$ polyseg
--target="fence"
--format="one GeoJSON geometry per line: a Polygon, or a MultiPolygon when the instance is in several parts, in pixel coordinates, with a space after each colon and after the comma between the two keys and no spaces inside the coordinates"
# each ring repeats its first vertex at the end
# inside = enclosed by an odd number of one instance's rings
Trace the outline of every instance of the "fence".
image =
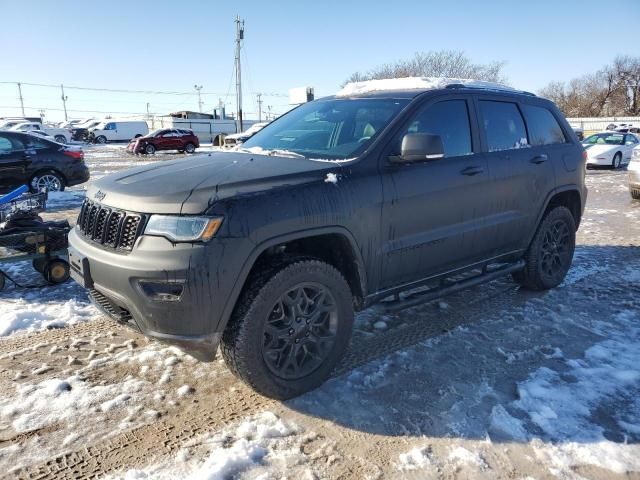
{"type": "Polygon", "coordinates": [[[586,135],[592,133],[605,130],[608,125],[612,123],[631,123],[640,128],[640,117],[585,117],[583,118],[567,118],[567,121],[574,127],[578,127],[582,128],[586,135]]]}

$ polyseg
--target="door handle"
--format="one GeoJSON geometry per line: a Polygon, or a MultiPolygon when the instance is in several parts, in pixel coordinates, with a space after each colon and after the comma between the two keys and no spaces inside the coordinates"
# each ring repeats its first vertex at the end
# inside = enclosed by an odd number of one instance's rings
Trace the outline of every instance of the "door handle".
{"type": "Polygon", "coordinates": [[[473,176],[481,173],[484,171],[481,167],[475,166],[471,166],[464,168],[460,173],[464,175],[471,176],[473,176]]]}
{"type": "Polygon", "coordinates": [[[541,164],[547,161],[548,160],[548,156],[545,154],[541,154],[531,159],[530,162],[534,164],[541,164]]]}

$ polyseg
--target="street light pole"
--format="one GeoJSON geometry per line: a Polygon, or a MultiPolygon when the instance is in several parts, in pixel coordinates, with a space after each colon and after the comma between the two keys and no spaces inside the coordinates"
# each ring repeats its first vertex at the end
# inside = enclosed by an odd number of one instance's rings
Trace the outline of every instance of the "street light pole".
{"type": "Polygon", "coordinates": [[[67,110],[66,106],[66,102],[68,98],[69,97],[65,96],[64,89],[63,85],[61,83],[61,97],[63,104],[64,112],[65,122],[68,121],[67,110]]]}
{"type": "Polygon", "coordinates": [[[201,90],[203,87],[202,85],[198,86],[197,84],[193,86],[195,87],[194,88],[197,92],[198,96],[198,100],[199,112],[202,113],[202,105],[201,94],[201,90]]]}
{"type": "Polygon", "coordinates": [[[21,106],[22,116],[25,117],[25,114],[24,105],[21,87],[21,83],[19,82],[18,81],[17,86],[18,86],[19,98],[21,106]]]}
{"type": "Polygon", "coordinates": [[[242,96],[241,73],[241,63],[240,58],[241,42],[244,38],[244,21],[237,16],[235,21],[236,23],[236,50],[235,54],[236,86],[237,108],[236,123],[237,121],[237,132],[242,132],[243,130],[242,96]]]}
{"type": "Polygon", "coordinates": [[[258,112],[258,121],[261,122],[262,120],[262,102],[263,104],[262,98],[262,94],[260,93],[257,94],[258,112]]]}

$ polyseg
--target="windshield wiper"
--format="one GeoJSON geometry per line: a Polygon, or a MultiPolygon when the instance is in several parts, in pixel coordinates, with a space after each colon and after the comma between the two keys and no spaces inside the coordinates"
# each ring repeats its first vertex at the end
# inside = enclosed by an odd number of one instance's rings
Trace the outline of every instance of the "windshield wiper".
{"type": "Polygon", "coordinates": [[[296,158],[302,158],[306,159],[306,156],[289,150],[281,149],[274,149],[272,150],[267,150],[267,155],[272,156],[276,155],[281,156],[288,156],[296,158]]]}

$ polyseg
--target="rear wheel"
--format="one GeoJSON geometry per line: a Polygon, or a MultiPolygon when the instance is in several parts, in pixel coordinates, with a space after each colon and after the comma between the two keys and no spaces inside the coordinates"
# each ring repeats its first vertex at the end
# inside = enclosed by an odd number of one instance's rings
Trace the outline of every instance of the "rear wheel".
{"type": "Polygon", "coordinates": [[[617,152],[614,156],[612,162],[612,167],[613,169],[617,169],[620,167],[622,159],[622,156],[621,152],[617,152]]]}
{"type": "Polygon", "coordinates": [[[235,374],[257,391],[272,398],[287,399],[316,388],[324,382],[344,353],[349,341],[353,320],[352,296],[348,284],[340,272],[330,265],[317,260],[299,259],[274,270],[263,271],[252,279],[244,291],[222,339],[222,353],[227,364],[235,374]]]}
{"type": "Polygon", "coordinates": [[[45,190],[49,192],[64,191],[65,185],[63,178],[56,171],[48,171],[40,172],[33,176],[30,182],[30,188],[32,192],[37,192],[45,190]]]}
{"type": "Polygon", "coordinates": [[[67,143],[66,138],[65,136],[61,135],[56,135],[54,138],[56,142],[60,143],[65,144],[67,143]]]}
{"type": "Polygon", "coordinates": [[[154,154],[156,150],[155,146],[152,144],[147,144],[144,150],[146,154],[154,154]]]}
{"type": "Polygon", "coordinates": [[[52,284],[58,284],[66,282],[70,276],[70,269],[69,264],[65,260],[59,259],[53,259],[48,261],[44,267],[43,274],[44,279],[48,282],[52,284]]]}
{"type": "Polygon", "coordinates": [[[185,145],[184,150],[187,154],[191,154],[194,153],[196,148],[194,144],[193,143],[189,143],[185,145]]]}
{"type": "Polygon", "coordinates": [[[575,221],[569,209],[563,206],[558,206],[547,212],[538,229],[529,248],[525,254],[525,268],[521,271],[514,273],[513,277],[515,281],[524,287],[534,290],[544,290],[552,288],[560,284],[564,279],[571,265],[575,246],[575,221]]]}

